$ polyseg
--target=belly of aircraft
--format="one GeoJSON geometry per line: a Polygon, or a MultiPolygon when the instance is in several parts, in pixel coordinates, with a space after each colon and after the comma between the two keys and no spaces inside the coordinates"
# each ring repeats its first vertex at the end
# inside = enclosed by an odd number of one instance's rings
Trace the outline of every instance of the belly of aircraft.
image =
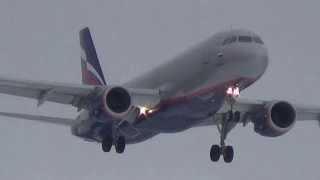
{"type": "Polygon", "coordinates": [[[167,104],[161,107],[161,108],[157,113],[135,125],[139,129],[146,129],[150,131],[162,133],[173,133],[183,131],[192,127],[200,123],[204,120],[216,113],[220,108],[224,100],[224,93],[217,91],[206,95],[205,97],[195,97],[179,102],[171,104],[167,104]]]}

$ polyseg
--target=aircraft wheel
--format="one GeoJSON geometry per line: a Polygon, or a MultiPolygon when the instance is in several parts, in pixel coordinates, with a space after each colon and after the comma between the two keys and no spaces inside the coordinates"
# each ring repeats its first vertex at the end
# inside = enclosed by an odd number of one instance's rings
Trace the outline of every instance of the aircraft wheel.
{"type": "Polygon", "coordinates": [[[225,162],[227,163],[231,163],[233,161],[234,155],[234,151],[232,146],[226,146],[223,150],[223,157],[225,162]]]}
{"type": "Polygon", "coordinates": [[[219,145],[212,145],[210,151],[210,155],[211,161],[216,162],[218,161],[221,155],[221,149],[219,145]]]}
{"type": "Polygon", "coordinates": [[[103,152],[110,152],[110,151],[112,147],[113,139],[109,136],[107,136],[103,139],[102,144],[102,148],[103,152]]]}
{"type": "Polygon", "coordinates": [[[120,136],[117,141],[115,146],[116,152],[120,154],[124,152],[126,144],[125,139],[123,136],[120,136]]]}

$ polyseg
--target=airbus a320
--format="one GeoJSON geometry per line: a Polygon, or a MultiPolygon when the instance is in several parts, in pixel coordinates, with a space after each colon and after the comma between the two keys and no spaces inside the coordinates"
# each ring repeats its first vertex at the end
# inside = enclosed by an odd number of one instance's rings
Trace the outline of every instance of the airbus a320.
{"type": "Polygon", "coordinates": [[[265,137],[277,137],[283,135],[292,129],[298,120],[319,120],[320,108],[295,104],[282,100],[244,100],[240,98],[240,93],[261,78],[268,66],[269,59],[267,48],[260,36],[249,30],[237,29],[220,32],[169,61],[148,72],[120,85],[110,85],[105,79],[92,39],[89,28],[83,28],[80,33],[82,84],[53,83],[14,79],[0,78],[0,93],[37,99],[38,107],[47,101],[75,106],[80,112],[76,119],[71,119],[16,113],[0,112],[0,115],[11,117],[69,126],[73,135],[88,141],[101,143],[101,147],[104,152],[109,152],[114,145],[116,153],[123,153],[127,144],[136,144],[147,140],[161,133],[177,133],[192,128],[204,126],[216,126],[220,136],[220,142],[212,146],[210,150],[210,159],[215,162],[219,160],[221,155],[226,163],[232,162],[234,157],[234,147],[225,143],[228,133],[238,124],[246,125],[253,122],[255,132],[265,137]]]}

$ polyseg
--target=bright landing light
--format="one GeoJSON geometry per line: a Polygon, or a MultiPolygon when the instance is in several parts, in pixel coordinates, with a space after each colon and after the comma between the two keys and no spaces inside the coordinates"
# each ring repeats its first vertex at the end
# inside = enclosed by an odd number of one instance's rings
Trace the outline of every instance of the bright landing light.
{"type": "Polygon", "coordinates": [[[146,107],[139,107],[140,113],[139,115],[143,115],[146,116],[154,112],[154,110],[150,109],[149,109],[146,107]]]}
{"type": "Polygon", "coordinates": [[[140,111],[140,115],[146,115],[148,110],[146,107],[139,107],[140,111]]]}
{"type": "Polygon", "coordinates": [[[237,97],[240,96],[240,91],[238,87],[236,87],[233,92],[233,95],[237,97]]]}
{"type": "Polygon", "coordinates": [[[229,95],[235,97],[233,98],[238,97],[240,96],[240,92],[239,87],[230,87],[228,88],[226,93],[229,95]]]}
{"type": "Polygon", "coordinates": [[[230,95],[234,94],[233,93],[233,88],[231,87],[230,86],[227,90],[227,94],[230,95]]]}

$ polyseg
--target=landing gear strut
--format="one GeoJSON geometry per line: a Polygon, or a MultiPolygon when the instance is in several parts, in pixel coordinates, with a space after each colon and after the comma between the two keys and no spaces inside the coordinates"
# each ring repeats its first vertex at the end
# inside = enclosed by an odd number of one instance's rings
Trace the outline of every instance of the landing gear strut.
{"type": "Polygon", "coordinates": [[[220,158],[221,154],[222,155],[224,160],[226,163],[230,163],[233,161],[234,155],[234,151],[232,146],[226,145],[225,141],[227,137],[227,135],[230,131],[240,120],[241,115],[239,111],[233,111],[233,106],[235,102],[235,98],[239,96],[239,89],[236,87],[227,90],[227,101],[230,105],[230,110],[223,115],[221,124],[217,126],[220,136],[220,145],[212,145],[210,151],[210,158],[213,162],[217,162],[220,158]]]}
{"type": "Polygon", "coordinates": [[[234,155],[234,151],[232,146],[230,146],[226,145],[225,141],[228,133],[231,129],[230,126],[231,123],[239,121],[240,117],[240,113],[238,111],[234,112],[230,110],[224,115],[223,120],[221,124],[221,128],[219,125],[218,128],[220,135],[220,145],[212,145],[210,152],[210,157],[213,162],[217,162],[220,158],[221,154],[222,155],[224,160],[226,163],[230,163],[233,161],[234,155]]]}

